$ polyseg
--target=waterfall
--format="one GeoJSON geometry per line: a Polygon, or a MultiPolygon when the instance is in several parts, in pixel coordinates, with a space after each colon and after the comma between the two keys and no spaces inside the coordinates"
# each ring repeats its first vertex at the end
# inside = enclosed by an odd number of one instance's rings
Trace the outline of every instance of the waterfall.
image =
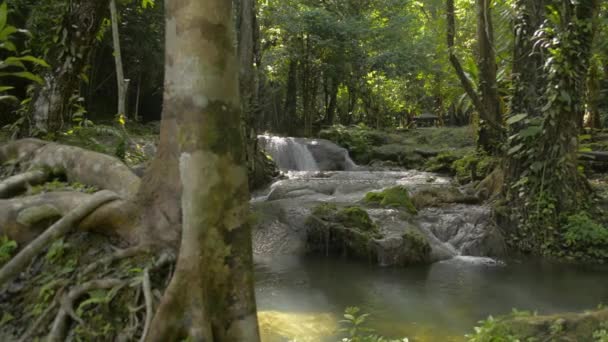
{"type": "Polygon", "coordinates": [[[281,137],[275,136],[263,135],[258,137],[258,139],[267,153],[271,155],[273,159],[281,170],[315,171],[320,170],[315,159],[305,143],[294,138],[288,137],[281,137]]]}

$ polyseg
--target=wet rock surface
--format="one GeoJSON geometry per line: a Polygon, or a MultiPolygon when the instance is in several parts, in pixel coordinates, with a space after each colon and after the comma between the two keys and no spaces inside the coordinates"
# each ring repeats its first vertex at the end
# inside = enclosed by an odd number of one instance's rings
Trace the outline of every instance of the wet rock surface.
{"type": "Polygon", "coordinates": [[[257,256],[302,255],[309,253],[340,256],[364,260],[383,266],[406,266],[419,263],[430,263],[453,258],[458,256],[499,257],[505,254],[504,238],[493,223],[490,208],[474,203],[473,198],[453,186],[449,178],[426,172],[410,171],[321,171],[289,172],[286,178],[276,182],[262,195],[252,200],[252,207],[257,220],[254,231],[254,251],[257,256]],[[321,204],[336,206],[336,213],[345,208],[357,207],[365,211],[376,228],[373,232],[361,232],[331,217],[314,214],[315,209],[321,204]],[[383,206],[365,201],[366,194],[396,187],[406,189],[417,209],[417,213],[406,206],[383,206]],[[425,200],[421,201],[417,194],[423,194],[425,200]]]}

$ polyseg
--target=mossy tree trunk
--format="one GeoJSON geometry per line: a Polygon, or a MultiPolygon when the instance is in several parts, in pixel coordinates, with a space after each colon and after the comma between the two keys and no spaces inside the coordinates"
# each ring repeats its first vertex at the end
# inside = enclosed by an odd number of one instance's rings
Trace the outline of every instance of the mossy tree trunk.
{"type": "Polygon", "coordinates": [[[586,76],[589,66],[593,36],[592,23],[598,8],[598,0],[587,0],[574,3],[568,0],[563,0],[554,6],[553,19],[536,28],[532,24],[541,24],[540,16],[533,17],[536,2],[522,0],[515,3],[519,22],[515,29],[521,28],[515,46],[515,66],[514,94],[512,110],[520,110],[511,114],[512,139],[509,154],[507,179],[510,191],[508,195],[520,224],[518,244],[520,248],[534,252],[549,253],[554,248],[560,227],[561,216],[571,214],[586,206],[589,188],[584,176],[578,171],[578,140],[584,109],[584,99],[586,76]],[[527,69],[539,64],[539,55],[528,53],[534,45],[540,47],[547,58],[534,75],[529,75],[527,69]],[[526,41],[524,34],[534,38],[531,43],[526,41]],[[543,94],[539,99],[534,99],[535,94],[543,94]]]}
{"type": "Polygon", "coordinates": [[[66,116],[70,112],[69,101],[74,92],[78,90],[79,76],[87,62],[90,50],[94,43],[101,24],[109,4],[109,0],[74,0],[68,7],[68,11],[63,17],[57,39],[47,58],[51,63],[52,68],[44,75],[45,84],[36,90],[32,100],[30,134],[36,134],[40,132],[56,132],[62,127],[66,116]]]}
{"type": "Polygon", "coordinates": [[[219,0],[201,1],[168,0],[166,8],[166,61],[164,105],[169,117],[174,118],[178,146],[179,174],[182,191],[181,198],[183,223],[180,251],[174,276],[164,295],[148,336],[150,341],[180,340],[187,338],[192,341],[259,341],[253,288],[251,236],[247,223],[248,199],[247,175],[240,126],[241,103],[239,98],[237,61],[233,45],[232,2],[219,0]]]}

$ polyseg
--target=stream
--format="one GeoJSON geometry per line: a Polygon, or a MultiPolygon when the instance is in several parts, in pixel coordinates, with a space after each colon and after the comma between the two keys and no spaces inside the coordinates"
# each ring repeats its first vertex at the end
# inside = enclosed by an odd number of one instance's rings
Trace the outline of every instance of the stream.
{"type": "MultiPolygon", "coordinates": [[[[558,264],[545,261],[501,256],[502,237],[489,228],[490,209],[480,205],[458,204],[420,211],[415,220],[404,221],[394,209],[368,209],[369,215],[378,225],[389,241],[407,226],[412,226],[426,236],[432,248],[432,264],[404,267],[390,267],[392,258],[383,256],[372,262],[351,261],[343,258],[308,255],[306,251],[306,228],[305,219],[315,205],[322,202],[357,204],[367,192],[398,185],[406,186],[410,193],[433,187],[448,187],[451,181],[448,177],[412,170],[371,170],[356,166],[344,149],[327,141],[266,136],[260,136],[260,142],[287,176],[255,195],[251,202],[258,222],[254,228],[253,237],[257,301],[263,341],[340,341],[339,322],[346,307],[356,306],[370,315],[368,325],[380,334],[393,338],[407,337],[412,341],[464,341],[464,335],[471,332],[478,321],[490,316],[509,313],[512,309],[537,311],[542,314],[589,309],[608,302],[608,266],[558,264]]],[[[384,240],[378,243],[382,249],[384,240]]]]}

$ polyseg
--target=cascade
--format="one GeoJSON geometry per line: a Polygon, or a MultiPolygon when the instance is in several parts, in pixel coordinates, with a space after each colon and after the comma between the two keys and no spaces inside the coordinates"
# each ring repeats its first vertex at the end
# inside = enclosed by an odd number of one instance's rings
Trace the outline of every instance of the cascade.
{"type": "Polygon", "coordinates": [[[258,137],[258,139],[266,152],[270,154],[277,165],[282,170],[313,171],[318,171],[319,169],[316,161],[307,146],[294,138],[286,137],[263,135],[258,137]]]}

